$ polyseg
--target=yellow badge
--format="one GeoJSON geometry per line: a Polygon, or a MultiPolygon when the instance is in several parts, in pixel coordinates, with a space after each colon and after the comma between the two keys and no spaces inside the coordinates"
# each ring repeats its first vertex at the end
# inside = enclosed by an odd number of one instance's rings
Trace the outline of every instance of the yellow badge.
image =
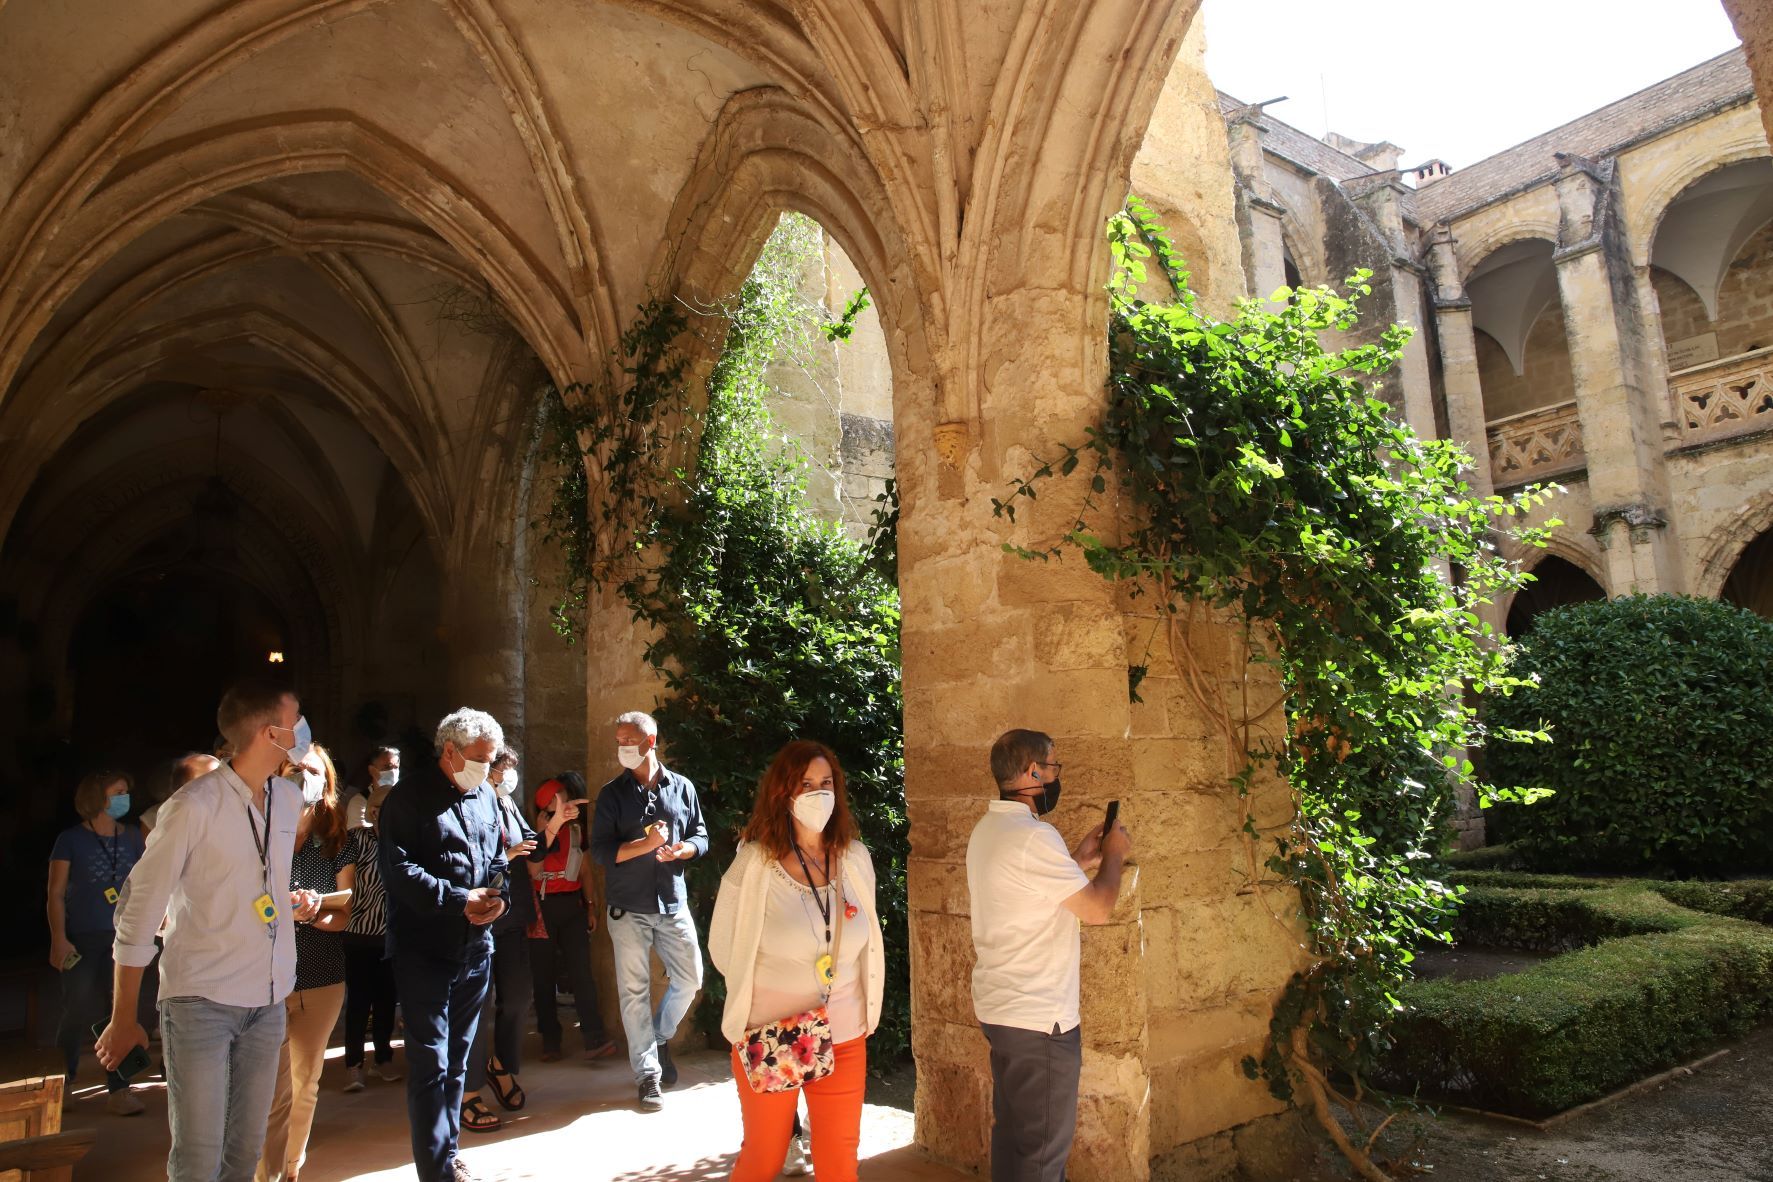
{"type": "Polygon", "coordinates": [[[278,916],[277,904],[267,892],[258,897],[253,903],[253,908],[263,923],[268,925],[274,923],[278,916]]]}
{"type": "Polygon", "coordinates": [[[120,897],[119,892],[115,887],[105,889],[104,896],[108,904],[115,905],[118,901],[120,897]]]}
{"type": "Polygon", "coordinates": [[[824,954],[816,961],[815,968],[816,975],[820,983],[825,986],[830,986],[834,980],[834,962],[831,954],[824,954]]]}

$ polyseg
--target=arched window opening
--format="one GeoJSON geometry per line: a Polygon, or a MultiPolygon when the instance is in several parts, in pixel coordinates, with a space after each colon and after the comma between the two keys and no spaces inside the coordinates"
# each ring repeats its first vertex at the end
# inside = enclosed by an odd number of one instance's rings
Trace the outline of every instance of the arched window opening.
{"type": "Polygon", "coordinates": [[[1530,632],[1535,618],[1545,610],[1576,603],[1604,600],[1606,595],[1603,589],[1590,575],[1568,560],[1552,555],[1544,558],[1532,571],[1535,580],[1516,595],[1507,616],[1506,631],[1510,637],[1518,639],[1530,632]]]}
{"type": "Polygon", "coordinates": [[[1773,619],[1773,529],[1769,529],[1756,537],[1742,552],[1719,594],[1723,600],[1746,608],[1765,618],[1773,619]]]}

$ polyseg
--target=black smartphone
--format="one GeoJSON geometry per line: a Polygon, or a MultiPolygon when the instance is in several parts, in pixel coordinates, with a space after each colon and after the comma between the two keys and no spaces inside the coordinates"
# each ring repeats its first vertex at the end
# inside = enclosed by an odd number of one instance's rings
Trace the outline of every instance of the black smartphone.
{"type": "Polygon", "coordinates": [[[1102,838],[1104,841],[1117,822],[1120,802],[1117,798],[1109,802],[1107,806],[1104,824],[1102,830],[1102,838]]]}
{"type": "MultiPolygon", "coordinates": [[[[130,1081],[149,1067],[152,1063],[147,1046],[138,1045],[132,1049],[117,1066],[117,1074],[126,1081],[130,1081]]],[[[93,1025],[92,1030],[95,1040],[102,1035],[106,1027],[106,1023],[100,1022],[93,1025]]]]}

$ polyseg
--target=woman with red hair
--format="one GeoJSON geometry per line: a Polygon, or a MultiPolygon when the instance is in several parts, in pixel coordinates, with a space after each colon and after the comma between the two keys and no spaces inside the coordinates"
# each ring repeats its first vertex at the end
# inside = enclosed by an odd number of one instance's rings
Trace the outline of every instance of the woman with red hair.
{"type": "Polygon", "coordinates": [[[709,936],[710,957],[728,985],[721,1030],[734,1045],[733,1068],[743,1109],[744,1137],[732,1182],[771,1182],[783,1170],[799,1096],[804,1090],[811,1124],[813,1172],[823,1182],[855,1182],[866,1069],[865,1039],[879,1023],[884,972],[883,940],[875,908],[875,873],[847,803],[843,774],[835,753],[820,743],[799,740],[779,751],[763,779],[736,858],[722,879],[709,936]]]}

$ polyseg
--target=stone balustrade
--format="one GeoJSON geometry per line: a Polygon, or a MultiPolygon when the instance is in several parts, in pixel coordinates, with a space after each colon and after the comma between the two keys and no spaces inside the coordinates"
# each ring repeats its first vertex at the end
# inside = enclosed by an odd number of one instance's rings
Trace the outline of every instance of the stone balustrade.
{"type": "Polygon", "coordinates": [[[1576,401],[1572,401],[1490,421],[1487,432],[1493,479],[1496,486],[1504,487],[1581,471],[1587,464],[1576,401]]]}
{"type": "Polygon", "coordinates": [[[1757,431],[1773,429],[1773,346],[1671,373],[1668,383],[1681,446],[1713,442],[1757,431]]]}

